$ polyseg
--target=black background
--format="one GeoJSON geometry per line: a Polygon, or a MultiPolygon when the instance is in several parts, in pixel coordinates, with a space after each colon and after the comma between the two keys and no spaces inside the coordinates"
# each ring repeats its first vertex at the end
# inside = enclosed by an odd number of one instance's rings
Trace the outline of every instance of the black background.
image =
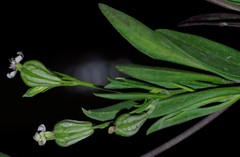
{"type": "MultiPolygon", "coordinates": [[[[1,100],[0,111],[0,151],[15,157],[49,157],[102,156],[140,156],[175,136],[200,120],[198,119],[145,136],[145,132],[150,123],[145,126],[137,135],[127,138],[107,134],[106,130],[98,130],[90,137],[70,147],[62,148],[56,145],[54,141],[49,141],[42,147],[35,142],[32,137],[35,133],[39,124],[44,123],[48,130],[52,130],[55,123],[64,119],[89,120],[81,111],[81,106],[88,109],[111,105],[115,102],[94,97],[91,90],[84,88],[56,88],[32,98],[23,98],[22,96],[28,88],[22,81],[18,75],[12,79],[7,79],[6,75],[9,71],[9,58],[15,57],[17,51],[23,51],[25,58],[22,62],[33,59],[40,60],[50,69],[68,74],[90,82],[106,84],[106,77],[114,77],[120,74],[111,67],[117,63],[128,62],[150,65],[165,66],[169,64],[154,61],[133,48],[108,22],[98,8],[98,3],[100,2],[122,11],[139,20],[152,29],[163,28],[171,29],[203,36],[230,46],[239,49],[240,36],[237,28],[205,26],[200,26],[181,28],[177,27],[178,23],[194,15],[217,12],[234,12],[212,4],[206,1],[160,1],[114,0],[88,1],[75,3],[65,2],[48,3],[50,2],[19,3],[13,2],[1,5],[1,30],[0,77],[1,100]],[[86,72],[81,75],[76,75],[76,68],[86,72]],[[100,72],[96,76],[96,71],[100,72]]],[[[239,156],[239,147],[238,142],[240,138],[239,133],[239,103],[236,103],[223,114],[197,133],[184,141],[163,153],[159,156],[168,157],[178,155],[187,157],[192,156],[220,155],[224,153],[230,156],[239,156]]]]}

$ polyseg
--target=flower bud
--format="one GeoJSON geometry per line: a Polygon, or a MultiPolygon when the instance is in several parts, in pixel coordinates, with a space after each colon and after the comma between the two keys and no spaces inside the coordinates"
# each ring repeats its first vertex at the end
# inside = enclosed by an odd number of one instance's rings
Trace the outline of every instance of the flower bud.
{"type": "Polygon", "coordinates": [[[133,135],[137,133],[140,128],[144,123],[147,119],[147,113],[137,114],[139,115],[133,115],[125,113],[125,114],[120,115],[116,120],[114,124],[116,126],[111,126],[108,131],[110,134],[114,132],[116,134],[122,136],[128,137],[133,135]]]}
{"type": "Polygon", "coordinates": [[[17,52],[18,57],[12,58],[10,60],[10,64],[9,69],[13,70],[12,71],[6,74],[9,79],[14,78],[17,73],[17,71],[20,71],[20,74],[22,79],[27,86],[32,87],[22,96],[27,97],[31,97],[36,95],[40,93],[46,92],[46,91],[55,87],[62,86],[82,86],[92,88],[101,89],[99,86],[94,84],[76,79],[65,74],[53,71],[51,71],[45,67],[42,63],[36,60],[34,60],[28,61],[23,64],[20,64],[20,62],[23,58],[24,56],[22,52],[17,52]]]}
{"type": "Polygon", "coordinates": [[[108,127],[111,122],[107,122],[97,125],[92,126],[94,125],[91,122],[87,121],[81,121],[65,119],[55,124],[54,129],[53,131],[46,131],[46,128],[44,124],[42,124],[38,127],[37,131],[33,137],[34,140],[37,141],[40,146],[44,146],[46,142],[50,140],[55,140],[55,141],[59,146],[66,147],[74,144],[92,135],[93,134],[95,129],[103,129],[107,127],[108,127]]]}
{"type": "MultiPolygon", "coordinates": [[[[40,93],[46,92],[46,91],[55,87],[62,86],[73,86],[78,85],[80,81],[67,75],[60,73],[52,71],[51,71],[45,67],[42,63],[36,60],[32,60],[24,63],[23,65],[19,64],[17,65],[17,69],[20,71],[21,77],[25,84],[31,87],[23,96],[26,97],[31,97],[40,93]]],[[[10,74],[7,75],[11,75],[11,72],[10,74]]]]}
{"type": "Polygon", "coordinates": [[[55,73],[50,71],[40,62],[35,60],[31,60],[24,63],[20,69],[19,69],[21,73],[21,76],[26,85],[31,86],[29,87],[44,86],[53,86],[60,85],[61,83],[61,78],[58,77],[55,73]]]}
{"type": "Polygon", "coordinates": [[[57,123],[54,128],[54,133],[55,141],[59,146],[66,147],[70,145],[74,144],[88,137],[94,133],[93,124],[90,122],[84,121],[68,120],[64,120],[57,123]]]}

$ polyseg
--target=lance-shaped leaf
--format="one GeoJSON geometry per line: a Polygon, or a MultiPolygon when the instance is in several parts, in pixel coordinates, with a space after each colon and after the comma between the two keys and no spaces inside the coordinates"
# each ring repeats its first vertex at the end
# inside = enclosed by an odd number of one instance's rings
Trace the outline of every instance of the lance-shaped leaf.
{"type": "Polygon", "coordinates": [[[150,84],[145,83],[130,79],[122,78],[116,78],[115,80],[109,79],[110,83],[105,86],[104,88],[111,89],[129,89],[133,88],[149,90],[152,93],[159,93],[167,90],[165,90],[165,89],[154,86],[150,84]]]}
{"type": "Polygon", "coordinates": [[[182,54],[184,54],[186,58],[188,58],[193,61],[194,61],[198,64],[201,65],[202,69],[209,71],[222,76],[225,78],[239,82],[240,78],[240,70],[236,70],[240,68],[240,56],[239,54],[240,52],[232,48],[227,46],[210,40],[202,37],[190,34],[178,32],[176,31],[164,29],[158,29],[156,32],[163,38],[164,38],[173,44],[181,50],[182,54]]]}
{"type": "Polygon", "coordinates": [[[187,108],[183,110],[175,112],[171,114],[165,116],[161,118],[152,125],[150,127],[147,131],[147,134],[149,134],[162,129],[168,127],[179,124],[184,122],[210,114],[220,110],[228,106],[233,104],[240,99],[240,96],[238,95],[233,98],[224,102],[220,103],[220,104],[209,107],[200,108],[190,109],[187,108]]]}
{"type": "Polygon", "coordinates": [[[210,75],[194,72],[179,70],[178,69],[166,68],[155,67],[136,65],[119,65],[121,66],[117,66],[117,69],[122,72],[134,78],[148,82],[167,88],[176,88],[176,83],[182,84],[193,88],[199,87],[203,88],[204,87],[209,87],[210,85],[209,83],[213,84],[223,84],[230,83],[230,81],[228,81],[220,77],[215,77],[217,76],[210,75]],[[208,82],[208,84],[204,84],[207,83],[208,82]]]}
{"type": "Polygon", "coordinates": [[[105,121],[114,119],[119,111],[123,110],[124,109],[129,109],[138,104],[137,102],[130,100],[131,101],[126,101],[119,103],[118,103],[114,105],[102,108],[97,109],[87,110],[83,108],[82,109],[84,114],[90,118],[101,121],[105,121]]]}
{"type": "Polygon", "coordinates": [[[193,60],[189,60],[189,59],[182,55],[181,51],[177,50],[180,49],[166,39],[161,37],[151,29],[139,21],[132,17],[122,12],[108,6],[100,3],[99,6],[100,9],[105,16],[117,31],[130,43],[136,48],[143,53],[147,55],[152,58],[162,60],[169,61],[182,64],[200,68],[201,65],[196,64],[193,60]]]}
{"type": "Polygon", "coordinates": [[[100,97],[109,99],[118,100],[134,100],[151,99],[161,99],[169,97],[174,95],[177,94],[182,93],[187,91],[185,91],[180,89],[178,90],[168,90],[167,92],[155,93],[136,92],[132,92],[118,93],[96,93],[93,95],[100,97]]]}
{"type": "Polygon", "coordinates": [[[48,86],[50,87],[46,86],[36,86],[38,87],[33,87],[29,88],[25,94],[24,93],[23,97],[32,97],[40,93],[43,93],[53,88],[53,86],[48,86]]]}
{"type": "Polygon", "coordinates": [[[220,88],[215,88],[197,92],[181,94],[167,98],[168,99],[159,100],[159,102],[155,105],[155,109],[149,114],[149,118],[153,118],[162,116],[176,112],[182,110],[187,107],[195,108],[203,106],[211,103],[224,101],[230,98],[235,95],[239,95],[240,93],[240,88],[238,87],[218,87],[220,88]]]}
{"type": "Polygon", "coordinates": [[[128,15],[122,12],[103,4],[99,4],[100,9],[105,16],[118,32],[130,43],[136,48],[145,54],[155,59],[173,62],[184,65],[209,71],[215,73],[224,77],[231,80],[238,81],[240,80],[240,72],[236,69],[239,69],[240,58],[239,51],[219,43],[194,35],[187,34],[174,31],[166,30],[158,30],[155,34],[152,29],[149,28],[139,21],[128,15]]]}

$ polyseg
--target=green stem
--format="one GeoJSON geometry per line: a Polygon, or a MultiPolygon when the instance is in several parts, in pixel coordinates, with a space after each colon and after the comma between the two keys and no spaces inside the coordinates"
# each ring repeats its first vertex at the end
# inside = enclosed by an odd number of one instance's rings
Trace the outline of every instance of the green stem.
{"type": "Polygon", "coordinates": [[[103,88],[105,87],[101,85],[98,85],[91,83],[79,80],[76,80],[76,85],[90,88],[98,89],[104,91],[109,92],[120,93],[115,91],[114,91],[103,88]]]}
{"type": "Polygon", "coordinates": [[[101,85],[98,85],[91,83],[79,80],[76,81],[76,82],[78,86],[82,86],[90,88],[101,89],[103,90],[103,87],[99,86],[101,85]]]}
{"type": "Polygon", "coordinates": [[[62,81],[61,83],[65,86],[79,86],[91,88],[103,90],[105,90],[104,87],[105,86],[98,85],[91,83],[79,80],[77,79],[73,79],[75,80],[67,81],[62,81]]]}
{"type": "Polygon", "coordinates": [[[47,141],[50,140],[54,140],[55,139],[54,134],[54,132],[49,131],[45,131],[47,132],[44,132],[44,135],[47,141]]]}

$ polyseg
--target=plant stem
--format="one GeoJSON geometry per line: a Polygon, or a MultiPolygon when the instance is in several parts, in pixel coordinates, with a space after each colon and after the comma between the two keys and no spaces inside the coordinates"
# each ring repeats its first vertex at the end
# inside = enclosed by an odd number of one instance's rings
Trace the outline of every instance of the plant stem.
{"type": "Polygon", "coordinates": [[[71,86],[77,86],[75,85],[79,86],[91,88],[97,89],[108,92],[118,93],[120,93],[112,90],[106,89],[105,90],[104,86],[100,85],[98,85],[91,83],[79,80],[76,80],[76,84],[71,84],[71,86]]]}
{"type": "Polygon", "coordinates": [[[89,87],[90,88],[101,89],[103,88],[99,85],[96,85],[92,83],[87,82],[79,80],[76,81],[78,82],[76,82],[78,86],[89,87]]]}

